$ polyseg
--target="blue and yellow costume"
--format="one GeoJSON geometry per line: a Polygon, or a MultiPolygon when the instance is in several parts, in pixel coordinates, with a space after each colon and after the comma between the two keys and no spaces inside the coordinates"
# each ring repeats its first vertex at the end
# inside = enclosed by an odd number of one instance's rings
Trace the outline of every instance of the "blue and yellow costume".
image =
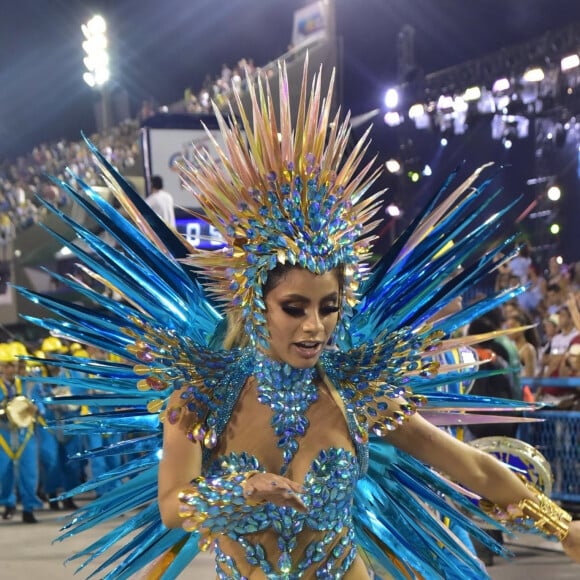
{"type": "MultiPolygon", "coordinates": [[[[37,383],[36,388],[44,394],[43,417],[51,428],[38,430],[37,436],[39,441],[40,459],[43,492],[53,500],[61,492],[72,489],[77,486],[83,481],[82,464],[72,458],[81,452],[83,447],[81,436],[73,433],[65,433],[60,427],[61,423],[74,420],[80,413],[80,406],[76,404],[59,403],[58,398],[73,393],[69,387],[60,387],[57,375],[62,374],[62,378],[68,378],[72,375],[70,370],[54,368],[49,369],[44,377],[36,377],[37,383]]],[[[53,354],[67,352],[66,348],[58,338],[50,336],[44,339],[41,346],[41,350],[45,357],[53,354]]],[[[51,507],[58,510],[58,503],[52,501],[51,507]]],[[[78,376],[78,371],[74,371],[78,376]]]]}
{"type": "MultiPolygon", "coordinates": [[[[0,415],[0,504],[9,509],[15,509],[17,501],[16,491],[18,491],[23,511],[30,513],[43,506],[37,495],[38,479],[38,459],[37,442],[35,432],[35,412],[30,412],[26,424],[17,424],[10,420],[8,406],[17,397],[25,397],[30,403],[40,398],[34,389],[28,389],[23,378],[17,376],[8,378],[5,374],[0,380],[0,407],[3,411],[0,415]]],[[[16,356],[11,350],[9,345],[1,345],[0,352],[0,359],[2,363],[12,364],[16,368],[17,360],[16,356]]]]}
{"type": "MultiPolygon", "coordinates": [[[[423,406],[435,414],[461,407],[516,406],[508,402],[437,392],[437,386],[457,380],[457,372],[433,361],[433,355],[457,347],[443,338],[484,310],[518,294],[509,290],[433,324],[425,324],[443,305],[485,276],[513,240],[491,243],[510,207],[477,223],[491,196],[486,181],[472,187],[480,172],[451,192],[447,183],[394,246],[371,270],[367,267],[380,197],[366,195],[377,174],[361,164],[366,147],[366,134],[348,155],[349,125],[330,116],[330,90],[325,100],[318,78],[309,93],[305,73],[297,121],[291,122],[286,71],[280,68],[280,124],[276,120],[269,88],[250,89],[252,123],[238,101],[241,122],[228,122],[216,111],[225,145],[213,159],[202,150],[182,172],[212,225],[220,231],[227,245],[223,251],[207,252],[191,247],[161,221],[97,151],[92,149],[127,217],[123,216],[79,179],[79,190],[60,184],[116,241],[113,247],[48,204],[47,208],[63,218],[92,251],[60,238],[82,261],[88,274],[123,298],[117,302],[73,279],[56,278],[100,306],[99,311],[20,289],[24,295],[54,311],[58,318],[32,319],[39,325],[85,344],[92,344],[122,357],[127,362],[83,361],[65,356],[53,356],[52,365],[89,374],[91,378],[59,377],[59,383],[72,388],[92,388],[101,395],[73,397],[77,403],[109,409],[66,422],[64,428],[76,433],[106,428],[120,432],[144,431],[144,436],[86,454],[125,453],[129,459],[122,467],[100,476],[70,493],[96,489],[106,481],[124,480],[120,486],[80,509],[64,530],[63,538],[137,507],[139,511],[78,555],[90,563],[134,531],[139,530],[96,569],[108,578],[128,578],[152,561],[151,578],[176,578],[201,548],[215,546],[218,578],[244,578],[257,569],[267,579],[354,578],[365,564],[380,578],[438,578],[461,569],[463,578],[485,578],[481,565],[441,524],[440,515],[450,517],[484,541],[486,537],[461,510],[489,519],[445,479],[381,439],[423,406]],[[320,275],[338,269],[343,279],[339,323],[333,343],[313,369],[296,369],[263,355],[269,341],[263,291],[269,272],[287,263],[320,275]],[[162,525],[156,501],[160,421],[184,425],[184,436],[203,445],[203,472],[181,495],[185,529],[169,530],[162,525]],[[243,498],[243,482],[256,471],[276,472],[303,484],[306,513],[270,504],[252,505],[243,498]],[[222,347],[226,317],[234,318],[245,341],[228,350],[222,347]],[[179,405],[167,404],[173,391],[179,391],[179,405]],[[445,251],[450,235],[458,242],[445,251]]],[[[461,375],[464,380],[486,371],[475,370],[461,375]]]]}

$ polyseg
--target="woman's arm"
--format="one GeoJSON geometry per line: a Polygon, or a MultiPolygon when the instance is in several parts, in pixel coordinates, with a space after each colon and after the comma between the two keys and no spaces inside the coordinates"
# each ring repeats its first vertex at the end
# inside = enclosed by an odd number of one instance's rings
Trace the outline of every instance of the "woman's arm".
{"type": "Polygon", "coordinates": [[[454,481],[459,482],[470,490],[503,507],[519,502],[523,498],[533,499],[533,495],[528,491],[523,483],[503,464],[490,455],[459,441],[444,431],[431,424],[416,413],[401,426],[387,436],[387,440],[397,447],[436,469],[454,481]]]}
{"type": "MultiPolygon", "coordinates": [[[[405,423],[386,437],[393,445],[430,465],[453,480],[460,483],[472,491],[503,508],[517,504],[524,499],[534,500],[535,496],[509,468],[493,457],[455,439],[450,435],[429,423],[418,414],[414,414],[405,423]]],[[[569,523],[568,535],[562,542],[565,551],[575,561],[580,562],[580,520],[569,523]]]]}
{"type": "Polygon", "coordinates": [[[578,307],[578,302],[574,293],[570,293],[565,303],[568,308],[573,321],[574,325],[577,330],[580,330],[580,311],[578,307]]]}
{"type": "MultiPolygon", "coordinates": [[[[159,464],[158,485],[158,498],[161,517],[165,526],[169,528],[178,528],[182,526],[183,522],[179,515],[180,503],[178,497],[179,492],[188,486],[193,479],[201,474],[201,466],[202,454],[200,444],[189,440],[186,435],[189,425],[189,419],[185,411],[178,422],[172,425],[166,420],[163,427],[163,454],[159,464]]],[[[176,391],[171,396],[168,407],[181,405],[180,393],[176,391]]]]}
{"type": "Polygon", "coordinates": [[[535,349],[533,345],[527,342],[522,353],[522,363],[521,376],[526,377],[533,377],[536,375],[537,359],[537,354],[535,349]]]}

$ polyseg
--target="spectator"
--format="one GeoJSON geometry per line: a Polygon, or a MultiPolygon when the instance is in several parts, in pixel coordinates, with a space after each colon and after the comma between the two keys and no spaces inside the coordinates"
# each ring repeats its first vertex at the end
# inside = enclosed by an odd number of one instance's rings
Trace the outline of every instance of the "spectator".
{"type": "Polygon", "coordinates": [[[551,350],[551,345],[553,337],[559,332],[559,318],[557,314],[553,314],[552,316],[546,317],[542,320],[542,343],[538,351],[538,358],[540,374],[545,376],[544,366],[548,364],[548,356],[551,350]]]}
{"type": "Polygon", "coordinates": [[[547,308],[548,314],[557,314],[560,310],[563,305],[563,300],[561,288],[560,284],[554,283],[549,283],[546,290],[546,296],[547,308]]]}
{"type": "MultiPolygon", "coordinates": [[[[580,335],[575,327],[568,307],[561,307],[559,315],[560,332],[553,337],[549,354],[545,356],[544,377],[559,377],[562,366],[568,353],[568,350],[573,340],[580,335]]],[[[557,404],[568,394],[564,389],[546,384],[538,392],[537,400],[557,404]]]]}
{"type": "Polygon", "coordinates": [[[577,338],[573,340],[564,357],[560,366],[560,376],[565,377],[580,377],[580,342],[577,338]]]}
{"type": "Polygon", "coordinates": [[[571,264],[569,268],[570,272],[570,289],[572,292],[576,292],[580,291],[580,262],[576,262],[571,264]]]}
{"type": "Polygon", "coordinates": [[[151,176],[151,192],[146,201],[153,211],[170,227],[174,229],[176,228],[174,205],[173,195],[163,189],[163,181],[162,177],[158,175],[151,176]]]}
{"type": "MultiPolygon", "coordinates": [[[[539,337],[534,327],[518,331],[510,335],[517,348],[521,365],[520,375],[523,377],[535,377],[538,373],[538,361],[537,350],[540,346],[539,337]]],[[[524,312],[511,315],[506,321],[506,328],[512,329],[530,325],[530,319],[524,312]]]]}
{"type": "Polygon", "coordinates": [[[546,277],[549,285],[554,284],[559,284],[562,280],[561,258],[552,255],[549,260],[548,265],[548,269],[546,277]]]}
{"type": "MultiPolygon", "coordinates": [[[[513,396],[510,398],[522,399],[522,387],[520,377],[520,359],[517,347],[513,341],[508,337],[504,335],[499,335],[488,341],[481,343],[480,347],[484,349],[488,349],[492,351],[502,359],[508,363],[510,370],[510,384],[513,389],[513,396]]],[[[495,309],[472,321],[468,328],[468,334],[482,334],[500,330],[502,326],[502,318],[500,309],[495,309]]]]}
{"type": "Polygon", "coordinates": [[[539,307],[545,292],[546,282],[544,276],[539,276],[534,265],[533,264],[529,267],[526,275],[528,287],[526,291],[518,297],[518,300],[520,307],[531,314],[536,313],[539,307]]]}
{"type": "Polygon", "coordinates": [[[504,262],[498,266],[497,272],[494,285],[494,289],[496,292],[510,287],[510,274],[511,274],[508,262],[504,262]]]}
{"type": "Polygon", "coordinates": [[[550,354],[561,357],[568,349],[573,339],[578,335],[578,331],[575,326],[568,306],[562,306],[559,311],[559,320],[560,332],[553,337],[550,354]]]}
{"type": "Polygon", "coordinates": [[[519,254],[508,263],[509,269],[512,275],[518,277],[522,284],[526,284],[528,280],[528,272],[532,262],[530,255],[529,245],[525,244],[520,249],[519,254]]]}

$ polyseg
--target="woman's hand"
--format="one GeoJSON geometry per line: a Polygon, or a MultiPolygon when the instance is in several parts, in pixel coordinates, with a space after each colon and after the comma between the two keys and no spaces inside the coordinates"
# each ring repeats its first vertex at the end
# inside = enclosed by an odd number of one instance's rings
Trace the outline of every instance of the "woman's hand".
{"type": "Polygon", "coordinates": [[[291,507],[301,512],[305,512],[308,510],[299,495],[305,492],[302,486],[284,477],[271,473],[258,473],[253,475],[245,482],[243,494],[248,502],[258,504],[266,502],[270,502],[280,506],[286,506],[291,507]]]}
{"type": "Polygon", "coordinates": [[[564,550],[569,557],[575,561],[580,563],[580,521],[574,521],[570,523],[568,535],[567,536],[562,543],[564,550]]]}

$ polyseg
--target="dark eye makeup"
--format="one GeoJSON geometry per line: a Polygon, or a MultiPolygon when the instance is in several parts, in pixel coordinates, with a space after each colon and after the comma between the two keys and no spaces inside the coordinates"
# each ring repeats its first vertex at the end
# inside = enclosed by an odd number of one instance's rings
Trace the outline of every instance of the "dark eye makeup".
{"type": "Polygon", "coordinates": [[[305,312],[304,308],[288,305],[282,305],[282,310],[287,314],[292,317],[299,318],[297,317],[303,316],[305,312]]]}
{"type": "MultiPolygon", "coordinates": [[[[300,306],[296,306],[289,304],[283,304],[281,307],[283,311],[291,317],[298,318],[305,315],[305,308],[300,306]]],[[[320,315],[327,316],[339,312],[339,307],[333,304],[331,305],[325,305],[320,308],[320,315]]]]}

